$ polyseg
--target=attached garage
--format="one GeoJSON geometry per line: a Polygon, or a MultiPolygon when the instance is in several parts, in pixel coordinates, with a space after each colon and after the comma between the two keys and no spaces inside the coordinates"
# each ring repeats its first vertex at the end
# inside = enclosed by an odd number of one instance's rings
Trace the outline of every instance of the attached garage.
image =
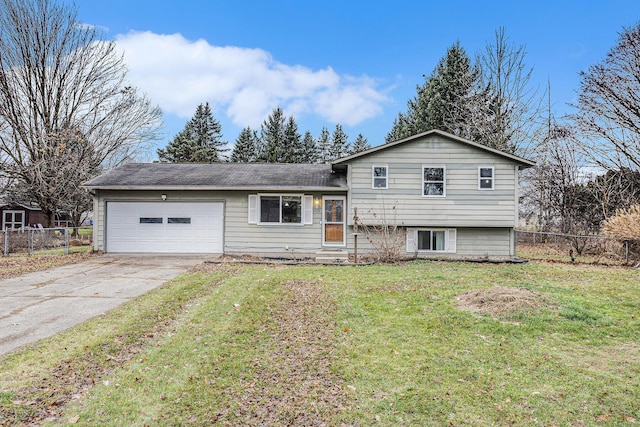
{"type": "Polygon", "coordinates": [[[224,234],[224,202],[119,202],[113,201],[106,204],[106,252],[138,253],[222,253],[224,234]]]}

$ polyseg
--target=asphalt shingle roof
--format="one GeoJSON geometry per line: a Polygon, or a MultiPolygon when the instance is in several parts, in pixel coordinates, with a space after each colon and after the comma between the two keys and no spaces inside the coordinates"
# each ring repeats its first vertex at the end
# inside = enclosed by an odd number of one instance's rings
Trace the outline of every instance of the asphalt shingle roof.
{"type": "Polygon", "coordinates": [[[128,163],[86,182],[83,186],[90,189],[221,189],[229,190],[242,189],[347,189],[346,179],[343,175],[333,172],[331,165],[321,164],[279,164],[257,163],[219,163],[205,164],[183,163],[128,163]]]}

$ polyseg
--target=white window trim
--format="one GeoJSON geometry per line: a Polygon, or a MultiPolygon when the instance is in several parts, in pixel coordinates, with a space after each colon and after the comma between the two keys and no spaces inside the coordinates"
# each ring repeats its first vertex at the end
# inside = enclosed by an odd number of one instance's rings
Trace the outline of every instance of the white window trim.
{"type": "Polygon", "coordinates": [[[26,216],[26,210],[6,210],[2,212],[2,229],[4,230],[8,228],[8,224],[11,224],[11,229],[17,229],[21,228],[25,226],[26,216]],[[22,215],[22,221],[19,222],[15,221],[15,214],[18,213],[22,215]],[[13,220],[5,222],[6,218],[6,214],[12,214],[10,218],[13,220]],[[20,226],[16,228],[16,224],[20,224],[20,226]]]}
{"type": "Polygon", "coordinates": [[[389,172],[389,168],[388,165],[372,165],[371,172],[372,181],[371,179],[372,189],[388,189],[389,172]],[[375,186],[375,179],[377,178],[379,179],[383,177],[375,177],[375,168],[385,168],[385,173],[386,173],[384,178],[385,182],[385,186],[381,187],[379,187],[375,186]]]}
{"type": "Polygon", "coordinates": [[[421,191],[422,197],[427,198],[442,198],[446,197],[446,189],[447,185],[446,184],[447,176],[446,165],[422,165],[421,174],[421,191]],[[424,179],[424,170],[427,168],[439,168],[443,169],[443,195],[424,195],[424,186],[426,182],[424,179]]]}
{"type": "Polygon", "coordinates": [[[494,166],[478,166],[478,190],[485,191],[491,191],[495,189],[495,170],[494,166]],[[482,188],[481,185],[481,179],[482,181],[481,173],[481,169],[491,169],[492,173],[491,180],[491,188],[482,188]]]}
{"type": "Polygon", "coordinates": [[[311,195],[284,193],[259,193],[257,194],[252,194],[248,196],[248,223],[263,226],[288,226],[294,227],[314,224],[313,223],[313,196],[311,195]],[[260,197],[280,197],[280,201],[284,197],[301,197],[301,223],[288,223],[282,222],[282,203],[280,203],[280,222],[260,222],[260,197]]]}
{"type": "Polygon", "coordinates": [[[457,237],[457,229],[435,228],[408,228],[406,236],[406,251],[409,253],[424,254],[422,255],[433,254],[456,253],[457,237]],[[445,250],[418,250],[418,231],[445,231],[445,250]]]}

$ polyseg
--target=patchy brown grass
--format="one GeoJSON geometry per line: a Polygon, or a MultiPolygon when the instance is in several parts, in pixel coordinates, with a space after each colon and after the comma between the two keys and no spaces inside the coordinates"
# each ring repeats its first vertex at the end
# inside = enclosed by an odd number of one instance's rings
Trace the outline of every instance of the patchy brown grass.
{"type": "Polygon", "coordinates": [[[458,308],[472,312],[488,313],[495,317],[526,310],[538,310],[542,308],[553,308],[553,304],[548,301],[542,294],[527,289],[499,286],[495,286],[491,288],[466,292],[458,297],[458,308]]]}
{"type": "Polygon", "coordinates": [[[240,407],[234,415],[243,425],[322,425],[347,405],[347,397],[342,381],[330,368],[330,362],[334,337],[334,320],[336,305],[317,282],[302,280],[284,282],[283,288],[287,296],[276,306],[270,307],[270,324],[275,325],[265,356],[252,361],[252,370],[257,374],[252,380],[244,383],[245,394],[239,397],[240,407]]]}
{"type": "Polygon", "coordinates": [[[30,273],[45,270],[56,267],[84,261],[99,254],[92,252],[79,252],[66,255],[53,255],[26,257],[0,257],[0,280],[16,277],[30,273]]]}

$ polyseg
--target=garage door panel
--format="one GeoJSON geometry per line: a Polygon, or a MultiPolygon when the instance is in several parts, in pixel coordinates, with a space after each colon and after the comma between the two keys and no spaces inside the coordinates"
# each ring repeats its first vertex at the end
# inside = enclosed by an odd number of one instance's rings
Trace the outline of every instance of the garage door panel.
{"type": "Polygon", "coordinates": [[[106,251],[112,252],[199,253],[222,253],[223,229],[223,202],[208,203],[152,202],[107,202],[107,236],[106,251]],[[157,220],[161,223],[152,223],[157,220]]]}

